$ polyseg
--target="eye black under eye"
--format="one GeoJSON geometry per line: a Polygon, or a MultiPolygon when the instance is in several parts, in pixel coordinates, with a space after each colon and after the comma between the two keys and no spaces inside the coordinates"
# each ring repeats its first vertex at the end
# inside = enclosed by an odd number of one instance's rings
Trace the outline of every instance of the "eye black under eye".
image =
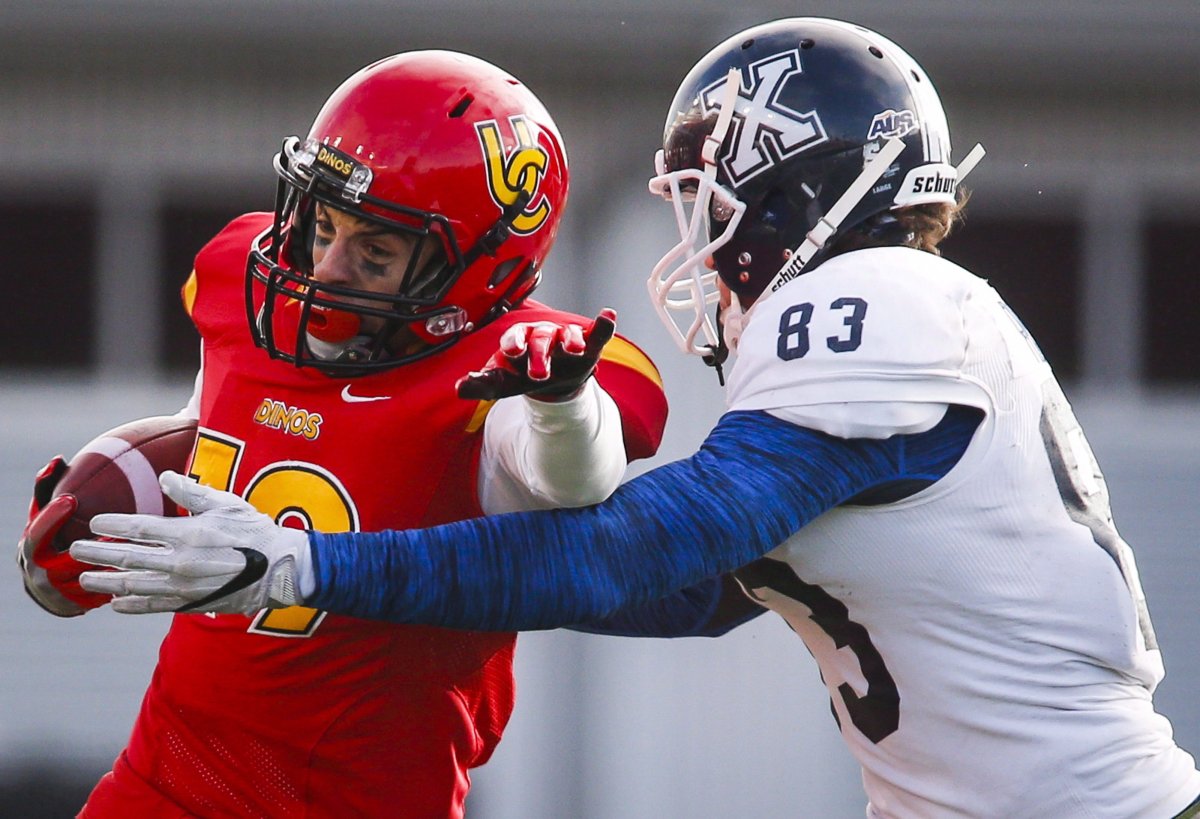
{"type": "Polygon", "coordinates": [[[381,278],[388,276],[389,271],[387,264],[364,259],[361,263],[361,269],[369,275],[381,278]]]}

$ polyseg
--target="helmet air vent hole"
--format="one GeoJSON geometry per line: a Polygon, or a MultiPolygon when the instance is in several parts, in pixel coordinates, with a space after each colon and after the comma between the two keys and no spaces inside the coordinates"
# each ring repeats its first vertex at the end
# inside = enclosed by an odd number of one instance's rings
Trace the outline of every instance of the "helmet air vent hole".
{"type": "Polygon", "coordinates": [[[805,50],[810,49],[815,46],[815,41],[810,38],[805,38],[800,41],[800,47],[805,50]]]}
{"type": "Polygon", "coordinates": [[[463,115],[474,101],[473,95],[469,94],[465,94],[448,114],[449,118],[458,118],[463,115]]]}
{"type": "Polygon", "coordinates": [[[488,287],[493,288],[497,286],[507,278],[517,266],[525,261],[524,257],[519,256],[514,258],[500,262],[494,269],[488,281],[488,287]]]}
{"type": "Polygon", "coordinates": [[[746,50],[753,46],[754,42],[753,38],[746,40],[741,44],[741,49],[746,50]]]}
{"type": "Polygon", "coordinates": [[[869,46],[869,52],[877,58],[882,59],[883,55],[881,51],[878,47],[874,46],[869,46]]]}
{"type": "Polygon", "coordinates": [[[921,76],[914,70],[912,70],[911,73],[913,77],[916,82],[921,82],[921,76]]]}
{"type": "Polygon", "coordinates": [[[742,270],[739,274],[739,281],[744,284],[750,281],[750,274],[747,270],[742,270]]]}

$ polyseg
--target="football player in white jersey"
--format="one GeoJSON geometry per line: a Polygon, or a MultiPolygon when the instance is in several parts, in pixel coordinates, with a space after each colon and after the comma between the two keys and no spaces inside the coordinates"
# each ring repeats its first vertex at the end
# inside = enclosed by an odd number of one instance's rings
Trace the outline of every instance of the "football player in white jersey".
{"type": "Polygon", "coordinates": [[[671,106],[651,190],[673,203],[681,236],[650,277],[651,298],[681,348],[720,368],[733,347],[727,411],[697,454],[634,479],[598,507],[486,518],[417,531],[327,535],[281,530],[233,497],[166,475],[163,485],[196,518],[103,517],[93,522],[97,533],[173,547],[82,541],[72,554],[126,571],[85,574],[84,587],[120,595],[113,608],[131,612],[172,610],[198,600],[220,612],[299,602],[352,615],[472,629],[536,629],[590,622],[589,630],[662,636],[721,633],[767,608],[785,617],[818,661],[846,742],[862,766],[869,817],[1095,817],[1167,819],[1200,811],[1200,774],[1151,700],[1164,671],[1130,550],[1113,527],[1104,479],[1049,366],[994,289],[936,252],[962,205],[956,186],[982,149],[954,166],[945,114],[928,75],[896,44],[860,26],[800,17],[741,31],[706,55],[685,78],[671,106]]]}

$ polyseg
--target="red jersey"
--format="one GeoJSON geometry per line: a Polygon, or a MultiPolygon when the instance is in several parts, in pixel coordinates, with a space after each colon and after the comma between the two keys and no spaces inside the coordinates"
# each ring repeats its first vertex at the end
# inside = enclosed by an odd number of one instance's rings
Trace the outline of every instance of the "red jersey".
{"type": "MultiPolygon", "coordinates": [[[[461,816],[469,781],[467,770],[489,759],[511,713],[514,697],[512,661],[516,635],[385,624],[296,607],[244,616],[177,615],[161,647],[159,661],[126,750],[90,799],[83,816],[127,816],[133,803],[120,781],[137,782],[155,815],[264,817],[461,816]]],[[[372,375],[342,379],[268,358],[251,340],[244,301],[246,256],[252,238],[270,225],[270,214],[251,214],[235,220],[200,252],[184,300],[204,342],[199,435],[188,473],[204,484],[234,491],[283,524],[328,531],[423,527],[482,515],[476,489],[484,419],[490,403],[457,399],[454,382],[487,361],[507,326],[537,319],[584,322],[583,318],[529,302],[431,357],[372,375]]],[[[648,357],[618,336],[606,348],[596,376],[620,408],[629,459],[651,455],[658,446],[667,409],[660,379],[648,357]]]]}

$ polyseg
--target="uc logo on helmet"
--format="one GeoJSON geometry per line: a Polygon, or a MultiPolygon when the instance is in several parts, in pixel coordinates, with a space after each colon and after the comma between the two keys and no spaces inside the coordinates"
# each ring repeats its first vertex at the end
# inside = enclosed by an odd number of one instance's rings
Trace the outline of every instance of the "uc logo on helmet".
{"type": "Polygon", "coordinates": [[[477,123],[476,128],[485,159],[490,193],[494,201],[502,209],[514,203],[522,192],[528,195],[528,203],[512,222],[513,233],[525,235],[535,232],[545,223],[551,211],[551,206],[545,195],[539,195],[538,189],[546,171],[549,159],[545,150],[537,145],[528,122],[524,116],[512,116],[509,121],[516,139],[516,148],[506,152],[497,121],[491,120],[477,123]]]}

